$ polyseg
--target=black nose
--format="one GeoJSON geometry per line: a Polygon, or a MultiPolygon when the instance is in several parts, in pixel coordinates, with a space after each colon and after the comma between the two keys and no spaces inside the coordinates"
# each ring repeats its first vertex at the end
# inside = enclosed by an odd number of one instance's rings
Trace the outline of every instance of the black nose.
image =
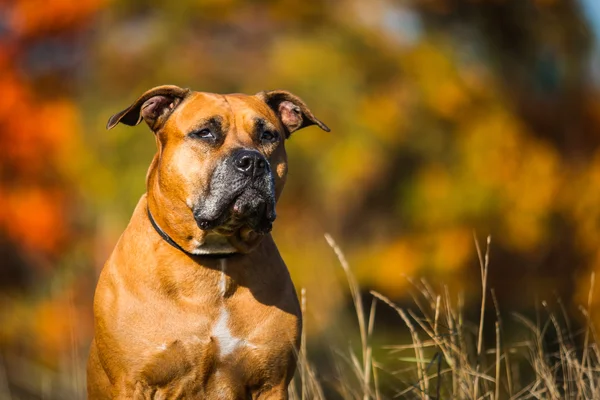
{"type": "Polygon", "coordinates": [[[244,150],[240,150],[234,157],[233,163],[236,170],[240,172],[249,177],[254,178],[264,175],[267,170],[267,162],[265,158],[259,153],[254,151],[244,150]]]}

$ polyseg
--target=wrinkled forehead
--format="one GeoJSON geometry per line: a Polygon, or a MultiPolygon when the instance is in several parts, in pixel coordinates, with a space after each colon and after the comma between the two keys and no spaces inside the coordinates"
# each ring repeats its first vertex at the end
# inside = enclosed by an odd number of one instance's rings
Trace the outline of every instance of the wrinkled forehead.
{"type": "Polygon", "coordinates": [[[239,94],[234,94],[224,95],[201,92],[193,92],[181,105],[178,111],[175,118],[178,128],[184,131],[195,127],[207,121],[217,121],[226,131],[233,126],[239,128],[243,127],[247,128],[253,125],[258,121],[263,121],[274,128],[279,127],[279,122],[273,111],[262,101],[254,96],[239,94]]]}

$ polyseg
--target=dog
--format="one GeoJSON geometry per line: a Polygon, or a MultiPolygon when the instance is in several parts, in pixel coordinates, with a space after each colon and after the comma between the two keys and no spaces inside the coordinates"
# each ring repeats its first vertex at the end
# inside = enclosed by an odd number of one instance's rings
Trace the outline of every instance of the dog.
{"type": "Polygon", "coordinates": [[[166,84],[147,91],[130,106],[108,119],[107,130],[120,123],[133,126],[144,120],[153,132],[158,149],[150,165],[146,178],[147,192],[140,199],[129,223],[100,274],[94,298],[95,329],[88,362],[88,399],[287,399],[289,384],[295,371],[302,321],[298,299],[288,271],[270,234],[276,216],[275,207],[286,181],[287,165],[285,142],[295,131],[313,125],[329,132],[328,127],[315,117],[300,97],[284,90],[264,91],[255,95],[233,94],[226,95],[198,92],[166,84]]]}

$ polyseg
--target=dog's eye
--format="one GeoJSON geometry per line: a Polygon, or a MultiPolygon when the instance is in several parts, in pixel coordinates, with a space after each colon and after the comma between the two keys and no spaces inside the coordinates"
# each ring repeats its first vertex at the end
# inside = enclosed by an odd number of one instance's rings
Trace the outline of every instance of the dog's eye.
{"type": "Polygon", "coordinates": [[[215,137],[211,131],[207,128],[196,131],[195,131],[190,134],[192,137],[204,139],[211,139],[215,138],[215,137]]]}
{"type": "Polygon", "coordinates": [[[264,141],[269,142],[273,142],[277,140],[277,134],[271,131],[264,131],[261,135],[261,140],[264,141]]]}

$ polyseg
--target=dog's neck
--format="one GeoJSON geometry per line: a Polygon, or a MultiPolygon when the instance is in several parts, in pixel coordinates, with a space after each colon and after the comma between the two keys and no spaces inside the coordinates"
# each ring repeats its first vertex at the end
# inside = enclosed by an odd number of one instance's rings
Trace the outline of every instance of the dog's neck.
{"type": "Polygon", "coordinates": [[[120,273],[133,277],[139,276],[144,282],[137,282],[138,286],[153,287],[159,282],[162,287],[173,289],[192,297],[198,296],[221,297],[211,277],[215,272],[224,273],[233,281],[227,281],[227,293],[232,294],[234,286],[229,285],[235,281],[235,287],[251,288],[256,292],[260,292],[264,287],[281,278],[282,274],[287,274],[271,235],[265,235],[255,250],[248,253],[239,253],[228,255],[202,255],[192,256],[177,249],[165,241],[152,226],[147,214],[147,206],[146,195],[143,195],[135,209],[129,225],[118,242],[112,257],[119,257],[127,261],[119,264],[120,273]],[[272,254],[268,262],[263,261],[264,254],[272,254]],[[221,263],[221,259],[226,259],[226,269],[221,263]]]}

